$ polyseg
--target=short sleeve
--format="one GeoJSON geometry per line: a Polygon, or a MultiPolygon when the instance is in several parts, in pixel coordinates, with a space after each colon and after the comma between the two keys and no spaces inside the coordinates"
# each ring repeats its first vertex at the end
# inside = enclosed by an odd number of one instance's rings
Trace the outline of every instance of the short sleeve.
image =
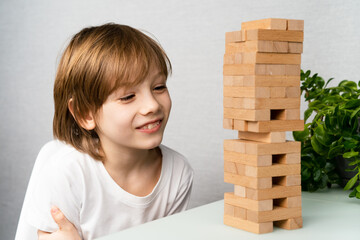
{"type": "Polygon", "coordinates": [[[184,165],[180,181],[181,183],[179,188],[177,192],[175,200],[170,210],[168,215],[172,215],[172,214],[181,212],[187,209],[190,199],[192,189],[194,173],[193,169],[191,167],[185,158],[182,160],[184,161],[184,165]]]}
{"type": "Polygon", "coordinates": [[[25,214],[26,220],[28,224],[40,230],[50,232],[56,231],[58,227],[51,216],[50,210],[52,206],[57,206],[62,211],[69,221],[73,223],[78,230],[80,229],[80,224],[79,215],[81,204],[80,198],[81,190],[81,181],[78,177],[82,175],[78,172],[77,164],[73,164],[66,159],[66,155],[62,156],[62,157],[54,159],[48,159],[49,162],[38,172],[32,189],[28,196],[28,208],[25,214]]]}

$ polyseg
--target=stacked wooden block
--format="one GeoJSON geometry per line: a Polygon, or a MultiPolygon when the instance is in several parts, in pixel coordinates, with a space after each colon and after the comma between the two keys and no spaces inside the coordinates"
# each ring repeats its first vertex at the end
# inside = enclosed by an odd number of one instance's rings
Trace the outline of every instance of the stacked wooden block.
{"type": "Polygon", "coordinates": [[[238,139],[224,140],[224,182],[234,184],[234,193],[225,193],[224,200],[224,224],[255,233],[273,232],[273,225],[287,229],[294,229],[302,227],[301,202],[301,173],[300,156],[301,146],[300,142],[286,140],[286,131],[303,130],[304,122],[300,118],[300,73],[301,55],[303,47],[303,32],[304,22],[300,20],[274,19],[266,19],[242,23],[241,30],[226,33],[226,43],[223,72],[224,78],[224,128],[238,130],[238,139]]]}

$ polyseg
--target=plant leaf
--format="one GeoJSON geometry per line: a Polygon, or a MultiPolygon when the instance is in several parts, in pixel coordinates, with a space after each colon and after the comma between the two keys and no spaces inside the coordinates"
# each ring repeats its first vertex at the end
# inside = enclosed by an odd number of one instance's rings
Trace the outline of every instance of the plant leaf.
{"type": "Polygon", "coordinates": [[[322,122],[318,122],[318,124],[316,128],[315,127],[314,135],[318,141],[320,143],[325,146],[331,146],[329,145],[333,142],[330,135],[327,134],[323,126],[324,125],[320,123],[322,122]]]}
{"type": "Polygon", "coordinates": [[[321,171],[322,170],[318,169],[314,172],[314,181],[318,182],[320,179],[321,175],[321,171]]]}
{"type": "Polygon", "coordinates": [[[306,121],[311,115],[314,109],[312,108],[307,109],[304,113],[304,120],[306,123],[306,121]]]}
{"type": "Polygon", "coordinates": [[[359,107],[355,109],[353,113],[351,114],[350,118],[353,118],[356,114],[357,116],[357,114],[360,110],[360,105],[359,107]]]}
{"type": "Polygon", "coordinates": [[[293,136],[296,141],[303,141],[308,137],[310,133],[308,128],[306,128],[302,131],[293,131],[293,136]]]}
{"type": "Polygon", "coordinates": [[[347,152],[343,154],[343,158],[351,158],[359,155],[359,152],[358,152],[350,151],[352,152],[347,152]]]}
{"type": "MultiPolygon", "coordinates": [[[[330,78],[326,83],[324,88],[328,87],[326,86],[335,78],[330,78]]],[[[359,82],[360,84],[360,81],[359,82]]],[[[359,84],[359,86],[360,86],[360,85],[359,84]]]]}
{"type": "Polygon", "coordinates": [[[357,181],[359,173],[358,173],[348,181],[344,188],[344,190],[348,190],[352,188],[355,184],[357,181]]]}
{"type": "Polygon", "coordinates": [[[315,136],[311,137],[311,144],[313,148],[318,154],[323,156],[324,155],[327,153],[326,150],[325,145],[324,147],[321,143],[320,144],[317,140],[315,136]]]}
{"type": "Polygon", "coordinates": [[[345,103],[344,108],[346,109],[350,109],[355,107],[359,107],[360,105],[360,99],[353,99],[355,100],[351,100],[345,103]]]}
{"type": "Polygon", "coordinates": [[[360,192],[357,192],[356,194],[356,198],[360,199],[360,192]]]}
{"type": "Polygon", "coordinates": [[[343,149],[344,146],[342,145],[337,145],[339,146],[331,147],[330,148],[330,149],[328,153],[328,158],[331,159],[332,159],[337,156],[342,155],[343,149]]]}
{"type": "Polygon", "coordinates": [[[304,181],[310,178],[311,176],[311,174],[308,168],[304,168],[306,169],[302,170],[301,174],[302,176],[301,177],[303,181],[304,181]]]}
{"type": "Polygon", "coordinates": [[[346,87],[351,89],[353,90],[357,90],[357,84],[355,82],[347,80],[344,80],[340,82],[338,86],[342,87],[346,87]]]}
{"type": "Polygon", "coordinates": [[[358,159],[356,160],[349,163],[348,162],[348,166],[352,166],[356,165],[360,163],[360,159],[358,159]]]}
{"type": "Polygon", "coordinates": [[[357,192],[356,188],[355,190],[354,188],[353,190],[349,195],[350,198],[352,198],[356,196],[357,192]]]}

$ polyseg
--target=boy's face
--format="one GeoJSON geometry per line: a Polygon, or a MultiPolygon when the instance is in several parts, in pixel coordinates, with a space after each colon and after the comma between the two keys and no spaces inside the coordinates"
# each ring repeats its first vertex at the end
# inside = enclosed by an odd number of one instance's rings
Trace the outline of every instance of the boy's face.
{"type": "Polygon", "coordinates": [[[107,149],[113,151],[124,149],[151,149],[159,146],[162,140],[166,124],[168,120],[171,108],[171,99],[166,84],[166,78],[157,68],[153,67],[144,81],[140,84],[134,87],[128,89],[122,88],[119,89],[109,96],[100,109],[96,117],[96,131],[100,139],[102,145],[105,151],[107,149]]]}

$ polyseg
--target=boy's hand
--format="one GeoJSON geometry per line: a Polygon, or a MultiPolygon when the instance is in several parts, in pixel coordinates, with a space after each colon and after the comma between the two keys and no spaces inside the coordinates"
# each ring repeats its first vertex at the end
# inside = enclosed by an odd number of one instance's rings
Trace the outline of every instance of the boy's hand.
{"type": "Polygon", "coordinates": [[[56,231],[52,233],[46,232],[39,230],[38,231],[38,240],[65,240],[63,239],[70,240],[81,240],[81,238],[76,229],[74,225],[70,222],[68,220],[60,210],[56,207],[52,207],[51,212],[52,217],[59,227],[60,228],[56,231]]]}

